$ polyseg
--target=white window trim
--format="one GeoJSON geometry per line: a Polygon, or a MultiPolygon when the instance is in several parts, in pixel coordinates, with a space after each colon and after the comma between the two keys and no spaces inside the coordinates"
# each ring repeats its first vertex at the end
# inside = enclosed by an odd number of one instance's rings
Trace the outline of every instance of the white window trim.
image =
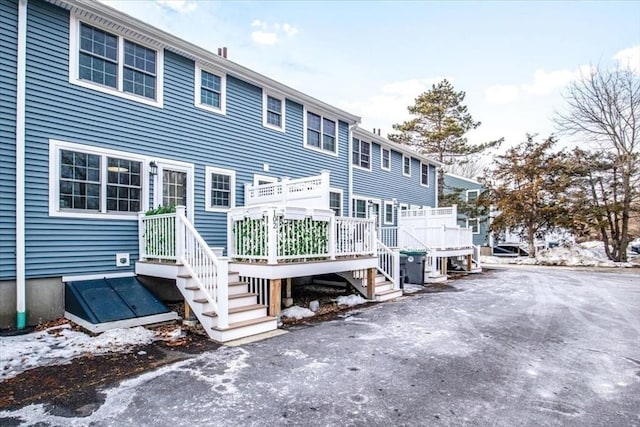
{"type": "Polygon", "coordinates": [[[475,192],[476,194],[476,200],[478,199],[480,194],[480,190],[478,189],[472,189],[470,190],[466,190],[466,202],[469,202],[469,193],[471,193],[475,192]]]}
{"type": "Polygon", "coordinates": [[[205,212],[226,212],[235,207],[236,183],[236,172],[233,170],[214,167],[210,166],[205,166],[205,212]],[[210,205],[210,194],[212,189],[211,174],[213,173],[222,174],[230,176],[230,190],[231,188],[229,199],[230,204],[229,208],[216,207],[210,205]]]}
{"type": "Polygon", "coordinates": [[[369,141],[367,141],[353,136],[352,141],[352,150],[355,145],[355,140],[359,141],[359,164],[353,164],[353,151],[351,154],[351,160],[353,168],[364,171],[371,172],[372,170],[372,158],[373,160],[372,151],[373,144],[369,141]],[[364,143],[369,144],[369,168],[364,167],[360,165],[362,162],[362,144],[364,143]]]}
{"type": "Polygon", "coordinates": [[[340,156],[339,155],[339,120],[335,117],[326,115],[314,110],[310,110],[305,107],[303,109],[303,144],[304,148],[318,152],[336,157],[340,156]],[[318,115],[321,117],[321,138],[320,140],[321,146],[323,141],[322,134],[323,136],[323,128],[324,124],[322,119],[326,118],[327,119],[335,122],[336,126],[335,143],[336,152],[334,152],[322,149],[321,147],[317,147],[308,145],[307,140],[307,113],[310,113],[318,115]]]}
{"type": "Polygon", "coordinates": [[[419,175],[420,185],[423,187],[429,187],[430,182],[429,175],[430,171],[429,164],[427,163],[420,162],[420,168],[419,175]],[[422,170],[423,166],[426,166],[427,168],[427,184],[424,184],[422,181],[422,170]]]}
{"type": "Polygon", "coordinates": [[[164,60],[164,53],[163,49],[157,46],[153,46],[137,39],[125,36],[118,32],[89,20],[81,20],[72,13],[70,17],[69,42],[69,82],[72,84],[148,105],[163,108],[164,60]],[[80,24],[81,22],[114,35],[118,37],[118,73],[117,88],[112,88],[89,81],[79,79],[79,56],[80,24]],[[156,53],[156,98],[155,100],[124,92],[123,87],[124,48],[124,38],[135,43],[155,51],[156,53]]]}
{"type": "Polygon", "coordinates": [[[402,172],[403,176],[410,177],[411,177],[412,171],[412,161],[411,157],[405,156],[403,153],[402,160],[402,172]],[[405,173],[404,165],[405,163],[405,159],[409,158],[409,174],[405,173]]]}
{"type": "Polygon", "coordinates": [[[380,146],[380,166],[382,170],[389,171],[391,170],[391,149],[380,146]],[[384,157],[383,155],[384,151],[388,151],[389,155],[389,167],[387,168],[384,167],[384,157]]]}
{"type": "Polygon", "coordinates": [[[368,201],[371,199],[366,197],[361,196],[353,195],[351,199],[352,209],[352,213],[354,218],[356,217],[356,213],[357,211],[355,208],[355,201],[359,200],[360,201],[364,201],[365,205],[365,218],[368,217],[368,201]]]}
{"type": "MultiPolygon", "coordinates": [[[[344,195],[343,190],[338,188],[330,187],[329,191],[335,193],[339,193],[340,195],[340,212],[338,216],[343,216],[344,214],[344,195]]],[[[330,205],[329,208],[331,209],[330,205]]]]}
{"type": "Polygon", "coordinates": [[[194,165],[190,163],[164,159],[155,158],[153,159],[157,166],[158,170],[157,175],[153,177],[154,187],[154,206],[159,206],[163,205],[163,180],[164,170],[168,169],[186,173],[187,175],[187,187],[186,191],[187,197],[187,202],[188,206],[186,206],[187,216],[193,223],[195,216],[195,208],[194,201],[195,197],[194,184],[194,165]]]}
{"type": "Polygon", "coordinates": [[[194,105],[198,108],[218,114],[226,115],[226,95],[227,91],[226,86],[227,74],[219,70],[204,67],[196,62],[195,64],[194,87],[194,105]],[[207,104],[202,104],[201,99],[201,89],[202,75],[201,73],[203,70],[220,77],[220,88],[221,96],[219,109],[207,104]]]}
{"type": "Polygon", "coordinates": [[[263,126],[267,128],[275,130],[279,132],[285,132],[286,126],[286,98],[283,96],[273,92],[263,89],[263,97],[262,101],[263,111],[263,126]],[[267,104],[268,97],[276,98],[281,101],[281,108],[282,106],[281,115],[281,127],[276,126],[267,122],[267,104]]]}
{"type": "Polygon", "coordinates": [[[49,216],[54,217],[96,219],[133,220],[138,219],[138,212],[122,213],[106,213],[106,191],[102,192],[102,186],[106,186],[107,171],[106,166],[106,157],[114,157],[142,162],[141,177],[141,211],[143,212],[149,209],[149,161],[148,157],[121,151],[51,139],[49,139],[49,216]],[[101,212],[64,211],[59,208],[60,150],[71,150],[101,156],[101,212]]]}
{"type": "Polygon", "coordinates": [[[477,232],[473,232],[472,230],[472,234],[476,235],[480,234],[480,223],[479,218],[468,218],[467,221],[467,228],[474,228],[469,224],[474,221],[475,221],[477,225],[477,232]]]}
{"type": "Polygon", "coordinates": [[[276,183],[278,182],[278,178],[264,175],[254,174],[253,177],[253,185],[258,185],[259,181],[265,181],[271,183],[276,183]]]}
{"type": "Polygon", "coordinates": [[[394,208],[394,203],[389,201],[384,201],[383,216],[383,220],[385,225],[390,225],[394,224],[395,215],[394,208]],[[392,215],[392,219],[391,222],[387,221],[387,214],[386,216],[388,206],[390,206],[392,215]]]}

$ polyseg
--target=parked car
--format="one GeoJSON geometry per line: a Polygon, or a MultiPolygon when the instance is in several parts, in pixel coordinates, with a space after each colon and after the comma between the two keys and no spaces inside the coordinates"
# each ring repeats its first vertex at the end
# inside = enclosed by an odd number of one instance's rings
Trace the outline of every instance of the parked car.
{"type": "Polygon", "coordinates": [[[635,253],[638,254],[640,254],[640,239],[634,239],[630,244],[630,250],[635,253]]]}

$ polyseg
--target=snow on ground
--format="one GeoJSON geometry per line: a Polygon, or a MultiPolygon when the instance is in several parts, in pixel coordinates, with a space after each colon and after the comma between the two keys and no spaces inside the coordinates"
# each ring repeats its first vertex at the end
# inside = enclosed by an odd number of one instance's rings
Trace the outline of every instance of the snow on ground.
{"type": "Polygon", "coordinates": [[[340,306],[353,306],[357,305],[364,304],[368,301],[367,300],[358,295],[354,294],[347,296],[341,296],[336,299],[336,303],[340,306]]]}
{"type": "Polygon", "coordinates": [[[403,293],[408,294],[417,292],[421,291],[425,289],[424,286],[416,284],[405,283],[404,285],[403,283],[403,293]]]}
{"type": "Polygon", "coordinates": [[[616,263],[608,259],[606,256],[603,243],[598,241],[590,241],[568,247],[561,246],[537,251],[536,258],[522,257],[503,257],[487,256],[481,257],[481,262],[487,264],[508,264],[533,265],[583,266],[602,267],[631,267],[637,264],[640,260],[637,256],[629,255],[630,262],[624,263],[616,263]]]}
{"type": "Polygon", "coordinates": [[[282,311],[281,313],[283,317],[291,318],[295,318],[297,320],[308,317],[311,317],[315,315],[315,313],[309,309],[302,307],[297,306],[293,306],[288,308],[282,311]]]}
{"type": "MultiPolygon", "coordinates": [[[[33,333],[2,338],[0,345],[0,380],[11,378],[26,370],[40,366],[45,366],[69,363],[73,359],[88,354],[96,355],[111,352],[119,352],[126,351],[134,346],[148,344],[155,340],[160,339],[156,332],[140,327],[124,329],[114,329],[93,337],[85,333],[72,330],[69,323],[33,333]]],[[[181,335],[181,330],[177,329],[173,335],[181,335]]]]}

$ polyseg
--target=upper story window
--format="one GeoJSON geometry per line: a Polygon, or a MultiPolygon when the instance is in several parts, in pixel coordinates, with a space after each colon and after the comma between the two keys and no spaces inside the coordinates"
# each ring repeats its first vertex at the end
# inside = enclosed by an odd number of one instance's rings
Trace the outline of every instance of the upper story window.
{"type": "Polygon", "coordinates": [[[231,170],[211,167],[206,167],[205,170],[206,175],[205,179],[206,205],[206,211],[225,211],[231,208],[235,207],[235,171],[231,170]]]}
{"type": "Polygon", "coordinates": [[[196,63],[195,72],[195,99],[194,101],[196,106],[216,113],[226,114],[226,75],[203,69],[196,63]]]}
{"type": "Polygon", "coordinates": [[[70,31],[70,53],[69,58],[70,82],[78,85],[113,94],[129,99],[156,106],[162,106],[163,64],[163,56],[162,52],[116,34],[77,20],[72,16],[70,31]]]}
{"type": "Polygon", "coordinates": [[[475,202],[479,197],[480,190],[478,189],[474,189],[476,190],[467,190],[466,193],[466,201],[469,202],[475,202]]]}
{"type": "Polygon", "coordinates": [[[391,169],[390,162],[391,153],[390,150],[385,148],[381,147],[381,168],[388,171],[391,169]]]}
{"type": "Polygon", "coordinates": [[[305,136],[305,146],[309,148],[321,150],[333,154],[337,154],[337,126],[335,121],[311,112],[307,112],[305,116],[305,125],[306,129],[305,136]]]}
{"type": "Polygon", "coordinates": [[[421,163],[421,165],[420,182],[422,186],[429,186],[429,168],[428,164],[421,163]]]}
{"type": "Polygon", "coordinates": [[[144,209],[147,204],[145,197],[146,192],[143,187],[144,165],[143,159],[135,155],[57,141],[51,141],[50,146],[50,193],[49,212],[50,216],[103,217],[110,215],[116,218],[131,218],[144,209]]]}
{"type": "Polygon", "coordinates": [[[407,176],[411,176],[411,157],[408,157],[403,155],[403,175],[407,176]]]}
{"type": "Polygon", "coordinates": [[[332,191],[329,193],[330,197],[330,209],[333,210],[336,216],[341,216],[342,214],[342,191],[339,191],[335,190],[337,191],[332,191]]]}
{"type": "Polygon", "coordinates": [[[366,141],[361,140],[353,137],[352,152],[352,164],[359,167],[364,169],[371,170],[371,143],[366,141]]]}
{"type": "Polygon", "coordinates": [[[280,131],[285,131],[285,102],[284,98],[263,91],[263,126],[271,128],[280,131]]]}

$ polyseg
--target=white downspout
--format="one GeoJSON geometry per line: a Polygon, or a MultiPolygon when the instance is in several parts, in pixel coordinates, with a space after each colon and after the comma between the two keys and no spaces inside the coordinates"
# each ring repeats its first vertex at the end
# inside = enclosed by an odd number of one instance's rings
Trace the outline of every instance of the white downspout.
{"type": "Polygon", "coordinates": [[[436,210],[439,206],[438,186],[438,179],[439,175],[438,171],[438,167],[435,167],[435,206],[436,210]]]}
{"type": "Polygon", "coordinates": [[[16,88],[16,309],[17,313],[16,324],[17,329],[24,329],[26,325],[25,256],[25,126],[26,67],[27,8],[29,0],[20,0],[18,10],[17,66],[16,88]]]}
{"type": "Polygon", "coordinates": [[[347,188],[348,196],[348,208],[347,212],[349,217],[353,217],[353,202],[352,198],[353,194],[353,170],[352,159],[351,159],[353,147],[352,148],[353,140],[353,131],[358,125],[358,123],[353,123],[355,124],[349,125],[348,140],[348,151],[347,155],[348,165],[348,190],[347,188]]]}

